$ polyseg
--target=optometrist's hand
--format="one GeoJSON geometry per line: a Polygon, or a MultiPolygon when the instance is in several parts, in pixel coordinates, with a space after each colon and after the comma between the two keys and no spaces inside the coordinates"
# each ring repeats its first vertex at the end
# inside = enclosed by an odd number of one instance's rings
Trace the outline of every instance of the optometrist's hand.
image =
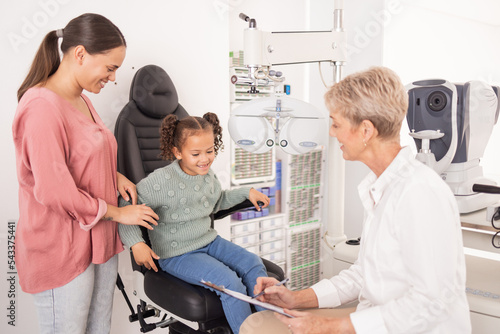
{"type": "Polygon", "coordinates": [[[256,284],[254,288],[254,296],[264,291],[263,295],[256,298],[261,301],[262,301],[278,306],[288,308],[294,308],[294,301],[293,292],[282,285],[277,287],[277,284],[280,282],[274,278],[268,277],[258,277],[256,284]]]}
{"type": "Polygon", "coordinates": [[[349,316],[339,317],[334,318],[315,315],[308,312],[296,311],[285,309],[285,312],[295,317],[293,318],[287,317],[283,315],[276,313],[275,316],[288,327],[290,332],[294,334],[341,334],[355,334],[355,331],[349,316]]]}
{"type": "Polygon", "coordinates": [[[309,288],[301,290],[292,291],[283,286],[277,286],[278,281],[276,279],[268,277],[258,277],[254,290],[254,294],[258,294],[262,291],[266,292],[256,299],[288,309],[293,309],[318,308],[318,299],[313,289],[309,288]]]}
{"type": "Polygon", "coordinates": [[[143,242],[139,242],[134,245],[131,248],[135,260],[138,265],[144,266],[148,269],[152,269],[156,272],[158,272],[158,269],[153,259],[159,260],[159,256],[146,244],[143,242]]]}
{"type": "Polygon", "coordinates": [[[269,205],[270,201],[269,197],[258,191],[253,188],[251,188],[249,194],[249,199],[254,205],[257,210],[260,211],[262,207],[266,207],[269,205]],[[258,202],[262,202],[263,204],[261,207],[258,202]]]}
{"type": "Polygon", "coordinates": [[[118,172],[117,173],[117,187],[119,192],[123,199],[127,201],[132,203],[133,205],[137,204],[137,196],[136,185],[127,178],[122,174],[118,172]]]}

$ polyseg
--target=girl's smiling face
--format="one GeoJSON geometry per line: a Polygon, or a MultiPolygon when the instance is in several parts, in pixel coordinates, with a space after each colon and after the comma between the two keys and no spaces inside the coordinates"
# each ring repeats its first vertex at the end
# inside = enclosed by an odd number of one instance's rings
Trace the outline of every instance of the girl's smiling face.
{"type": "Polygon", "coordinates": [[[212,131],[208,130],[201,130],[195,132],[187,137],[180,150],[174,146],[173,151],[175,156],[179,161],[179,165],[184,172],[189,175],[206,175],[215,158],[214,143],[214,135],[212,131]]]}

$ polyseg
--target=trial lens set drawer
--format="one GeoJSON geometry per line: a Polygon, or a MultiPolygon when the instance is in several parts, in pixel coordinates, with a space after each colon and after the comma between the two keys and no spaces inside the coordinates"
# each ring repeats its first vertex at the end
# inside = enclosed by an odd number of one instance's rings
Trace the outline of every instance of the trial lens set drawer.
{"type": "Polygon", "coordinates": [[[264,251],[274,248],[279,247],[276,245],[281,245],[280,241],[281,242],[286,239],[283,227],[275,229],[262,232],[256,231],[252,233],[244,233],[231,237],[232,242],[241,246],[246,247],[256,244],[261,244],[264,251]]]}
{"type": "MultiPolygon", "coordinates": [[[[257,233],[265,233],[272,230],[281,229],[284,223],[284,217],[265,217],[265,219],[257,219],[249,221],[232,221],[231,226],[231,237],[234,238],[257,233]]],[[[276,233],[269,232],[263,236],[264,238],[271,237],[281,237],[281,235],[277,236],[276,233]]]]}
{"type": "Polygon", "coordinates": [[[285,230],[283,225],[284,221],[282,217],[277,218],[270,218],[261,220],[257,220],[243,223],[233,223],[231,226],[231,241],[264,258],[277,262],[286,260],[286,239],[285,230]]]}

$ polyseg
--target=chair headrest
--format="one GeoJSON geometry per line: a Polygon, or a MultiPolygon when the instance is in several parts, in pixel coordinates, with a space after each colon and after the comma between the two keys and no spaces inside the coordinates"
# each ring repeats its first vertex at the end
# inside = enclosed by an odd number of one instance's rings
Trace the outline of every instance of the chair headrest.
{"type": "Polygon", "coordinates": [[[154,65],[148,65],[139,69],[135,75],[132,81],[130,93],[130,100],[134,101],[142,113],[150,117],[161,119],[175,111],[178,106],[178,96],[174,85],[170,77],[161,67],[154,65]]]}

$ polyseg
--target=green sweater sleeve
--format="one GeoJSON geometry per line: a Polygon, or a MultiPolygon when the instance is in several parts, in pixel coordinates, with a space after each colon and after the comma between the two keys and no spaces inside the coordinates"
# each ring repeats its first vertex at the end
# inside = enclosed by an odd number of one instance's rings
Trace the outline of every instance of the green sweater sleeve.
{"type": "MultiPolygon", "coordinates": [[[[142,232],[139,225],[130,225],[118,224],[118,229],[120,237],[124,245],[130,248],[137,243],[141,242],[145,242],[142,236],[142,232]]],[[[131,205],[131,202],[125,201],[120,195],[119,202],[119,206],[122,207],[126,206],[131,205]]],[[[143,199],[138,195],[138,204],[144,203],[143,199]]]]}
{"type": "Polygon", "coordinates": [[[249,194],[251,187],[244,187],[230,190],[223,190],[219,199],[214,209],[214,212],[217,212],[221,210],[225,210],[230,208],[240,203],[249,198],[249,194]]]}

